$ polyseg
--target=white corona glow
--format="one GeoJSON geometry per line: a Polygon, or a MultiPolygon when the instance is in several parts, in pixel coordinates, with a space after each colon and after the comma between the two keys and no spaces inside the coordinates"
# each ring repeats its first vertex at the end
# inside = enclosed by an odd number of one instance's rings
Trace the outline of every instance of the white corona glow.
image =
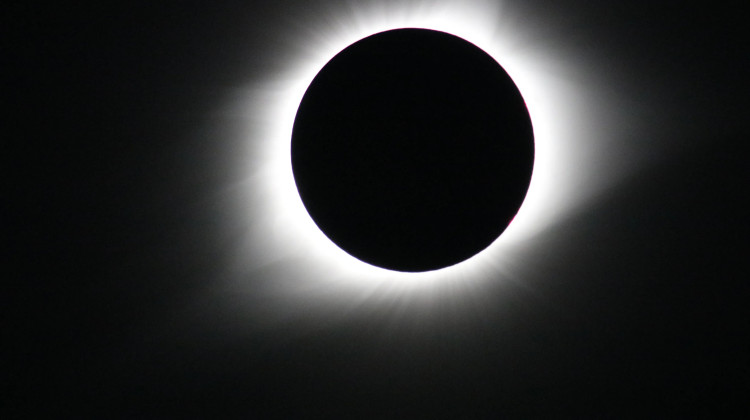
{"type": "Polygon", "coordinates": [[[304,25],[285,27],[289,50],[284,52],[284,68],[253,86],[240,99],[239,112],[249,115],[241,131],[246,143],[246,157],[243,161],[246,182],[240,189],[244,194],[237,209],[239,222],[245,229],[244,244],[237,249],[237,270],[246,275],[271,267],[293,272],[299,279],[290,290],[289,279],[278,273],[276,286],[285,294],[306,299],[321,298],[325,301],[376,299],[426,293],[430,290],[452,290],[466,286],[475,287],[500,273],[513,278],[526,250],[534,245],[534,239],[577,207],[606,182],[603,175],[593,176],[601,163],[602,147],[596,146],[600,117],[595,113],[602,101],[593,84],[587,88],[572,77],[578,70],[538,41],[534,30],[542,23],[520,22],[505,12],[498,1],[420,1],[356,3],[340,9],[310,12],[303,18],[304,25]],[[307,87],[325,64],[344,48],[372,34],[397,28],[421,28],[442,31],[467,40],[491,55],[511,76],[525,100],[533,123],[535,142],[535,165],[528,194],[516,217],[500,238],[482,252],[466,261],[444,269],[421,273],[401,273],[383,269],[361,262],[340,249],[321,232],[309,216],[297,192],[292,173],[290,154],[291,133],[296,112],[307,87]]]}

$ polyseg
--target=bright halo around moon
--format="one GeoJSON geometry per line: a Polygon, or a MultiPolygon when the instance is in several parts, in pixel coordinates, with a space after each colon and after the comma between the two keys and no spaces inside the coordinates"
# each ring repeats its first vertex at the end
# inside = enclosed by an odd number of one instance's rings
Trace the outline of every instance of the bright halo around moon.
{"type": "Polygon", "coordinates": [[[241,160],[243,184],[234,191],[240,196],[236,209],[236,223],[243,233],[235,257],[234,273],[245,279],[261,276],[276,278],[271,287],[282,294],[307,299],[317,296],[327,299],[397,296],[444,288],[477,287],[484,282],[501,278],[519,281],[535,247],[547,246],[538,238],[612,183],[617,177],[616,170],[603,171],[606,149],[600,140],[608,118],[605,95],[600,94],[596,83],[583,83],[578,76],[586,70],[577,67],[557,42],[553,48],[539,40],[543,22],[522,21],[504,10],[501,2],[484,1],[390,2],[351,3],[339,9],[314,10],[282,31],[288,50],[277,54],[282,56],[281,70],[267,75],[244,92],[234,112],[245,115],[241,134],[246,156],[241,160]],[[379,268],[360,261],[340,249],[321,232],[308,214],[296,189],[291,166],[290,146],[293,123],[301,100],[312,80],[328,61],[348,46],[370,35],[397,28],[417,28],[441,31],[457,36],[477,46],[496,60],[510,75],[524,98],[533,124],[536,154],[532,178],[526,198],[517,215],[502,235],[488,248],[464,262],[439,270],[420,273],[402,273],[379,268]]]}

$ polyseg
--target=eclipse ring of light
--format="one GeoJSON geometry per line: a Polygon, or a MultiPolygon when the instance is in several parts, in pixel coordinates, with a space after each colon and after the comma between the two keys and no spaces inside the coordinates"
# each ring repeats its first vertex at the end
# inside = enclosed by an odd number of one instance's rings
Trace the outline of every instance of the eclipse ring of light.
{"type": "Polygon", "coordinates": [[[282,70],[269,75],[246,93],[242,112],[251,114],[243,130],[248,158],[243,161],[246,184],[239,208],[247,232],[235,258],[242,272],[248,273],[272,264],[280,264],[300,274],[310,287],[328,290],[330,286],[352,287],[355,292],[377,288],[396,292],[440,284],[475,282],[496,278],[499,271],[512,276],[524,254],[534,243],[534,238],[569,214],[615,177],[601,173],[598,159],[606,153],[597,147],[596,127],[603,126],[596,113],[608,105],[601,91],[570,80],[565,76],[579,71],[569,61],[559,60],[560,49],[535,48],[535,26],[524,21],[524,26],[505,14],[498,1],[471,1],[453,2],[445,0],[428,4],[416,1],[383,4],[376,2],[353,5],[339,9],[313,12],[299,21],[308,26],[284,27],[288,49],[283,57],[282,70]],[[526,197],[514,220],[497,240],[472,258],[440,270],[416,273],[397,272],[369,265],[347,254],[327,238],[308,215],[297,191],[289,158],[293,124],[298,107],[310,83],[327,62],[346,47],[373,34],[400,28],[430,29],[454,35],[475,45],[489,55],[506,70],[523,96],[533,124],[535,148],[533,173],[526,197]]]}

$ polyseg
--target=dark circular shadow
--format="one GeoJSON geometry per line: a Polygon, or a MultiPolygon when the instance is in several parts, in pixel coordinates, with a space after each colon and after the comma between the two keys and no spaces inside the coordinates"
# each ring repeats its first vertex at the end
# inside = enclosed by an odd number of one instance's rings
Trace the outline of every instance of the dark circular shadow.
{"type": "Polygon", "coordinates": [[[310,216],[327,237],[347,253],[369,264],[397,271],[416,272],[439,269],[464,261],[486,248],[502,234],[522,204],[530,182],[534,158],[533,128],[524,100],[511,78],[493,58],[471,43],[447,33],[421,29],[398,29],[372,35],[347,47],[328,62],[312,81],[300,104],[293,127],[291,150],[292,167],[298,191],[310,216]]]}

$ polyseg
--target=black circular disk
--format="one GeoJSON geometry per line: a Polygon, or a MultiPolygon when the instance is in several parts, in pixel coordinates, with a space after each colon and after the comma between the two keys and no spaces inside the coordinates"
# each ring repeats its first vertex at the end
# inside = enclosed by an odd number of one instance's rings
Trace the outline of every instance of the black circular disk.
{"type": "Polygon", "coordinates": [[[347,47],[326,64],[307,89],[297,113],[292,134],[291,157],[295,181],[302,200],[310,216],[327,237],[349,254],[369,264],[393,270],[412,272],[440,269],[464,261],[486,248],[505,230],[522,204],[530,182],[535,154],[532,125],[522,96],[508,74],[493,58],[471,43],[450,34],[425,29],[398,29],[372,35],[347,47]]]}

